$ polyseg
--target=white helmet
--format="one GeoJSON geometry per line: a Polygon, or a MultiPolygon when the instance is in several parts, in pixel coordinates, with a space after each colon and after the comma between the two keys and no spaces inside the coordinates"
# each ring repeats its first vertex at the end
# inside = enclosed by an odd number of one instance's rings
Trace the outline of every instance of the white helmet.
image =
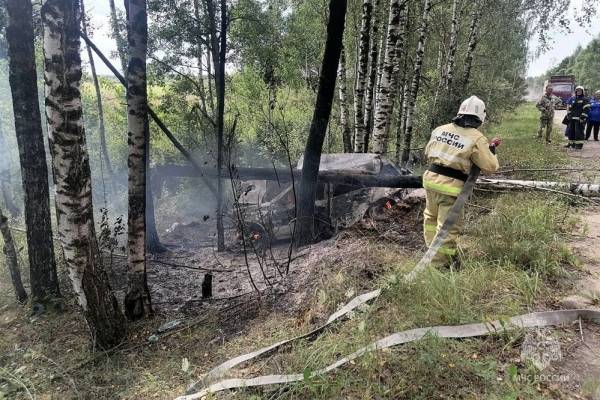
{"type": "Polygon", "coordinates": [[[580,85],[581,86],[577,86],[575,89],[575,91],[580,90],[582,90],[582,92],[586,92],[585,91],[584,87],[580,85]]]}
{"type": "Polygon", "coordinates": [[[473,115],[479,118],[483,124],[486,116],[485,103],[480,99],[476,96],[472,96],[467,99],[463,101],[458,111],[458,115],[473,115]]]}

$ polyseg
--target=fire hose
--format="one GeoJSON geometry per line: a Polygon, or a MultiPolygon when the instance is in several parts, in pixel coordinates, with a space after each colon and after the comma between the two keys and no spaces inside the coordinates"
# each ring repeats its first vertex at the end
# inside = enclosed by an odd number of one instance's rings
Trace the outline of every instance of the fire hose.
{"type": "Polygon", "coordinates": [[[420,328],[394,333],[368,345],[340,359],[326,367],[313,372],[306,376],[302,373],[283,375],[266,375],[253,378],[240,378],[226,379],[213,384],[198,392],[178,397],[176,400],[186,400],[201,399],[212,393],[230,389],[280,384],[302,381],[320,375],[326,374],[367,353],[419,340],[428,335],[434,335],[441,338],[464,338],[485,336],[511,330],[561,325],[575,322],[583,319],[600,324],[600,311],[581,309],[565,310],[537,312],[516,316],[504,321],[499,320],[483,323],[477,323],[454,326],[437,326],[425,328],[420,328]]]}

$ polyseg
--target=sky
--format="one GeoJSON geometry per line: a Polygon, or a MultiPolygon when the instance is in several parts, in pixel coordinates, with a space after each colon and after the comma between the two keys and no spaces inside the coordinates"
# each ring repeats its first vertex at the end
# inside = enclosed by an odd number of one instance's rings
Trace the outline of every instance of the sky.
{"type": "MultiPolygon", "coordinates": [[[[91,35],[92,40],[105,56],[109,57],[113,65],[120,71],[120,63],[117,58],[111,57],[111,53],[116,51],[116,45],[110,34],[110,10],[108,1],[104,0],[87,0],[85,3],[86,13],[90,18],[90,24],[93,30],[91,35]]],[[[94,57],[97,73],[101,75],[113,75],[110,71],[97,56],[94,57]]],[[[85,64],[88,65],[87,53],[83,51],[82,58],[85,64]]],[[[122,1],[115,1],[117,8],[122,8],[122,1]]]]}
{"type": "MultiPolygon", "coordinates": [[[[553,43],[551,49],[536,58],[532,58],[529,65],[527,73],[528,76],[538,76],[542,74],[550,68],[558,64],[563,58],[572,54],[578,45],[585,46],[596,37],[600,36],[600,22],[586,29],[576,25],[572,29],[572,33],[566,33],[558,31],[552,32],[551,36],[553,43]]],[[[533,41],[531,44],[532,51],[537,46],[537,42],[533,41]]]]}
{"type": "MultiPolygon", "coordinates": [[[[600,23],[597,23],[591,27],[583,28],[574,24],[571,33],[566,33],[557,29],[551,33],[552,42],[551,49],[537,57],[533,55],[534,49],[538,46],[535,40],[531,42],[530,46],[532,50],[530,56],[530,61],[527,73],[528,76],[536,76],[540,75],[550,68],[557,64],[565,57],[573,53],[578,45],[584,47],[594,38],[600,36],[600,23]]],[[[108,1],[104,0],[86,0],[86,11],[90,17],[92,26],[94,29],[92,36],[94,42],[106,56],[110,57],[112,63],[120,70],[118,59],[109,56],[117,49],[114,41],[110,36],[110,30],[109,17],[110,13],[108,1]]],[[[112,75],[107,67],[95,56],[96,65],[98,73],[102,75],[112,75]]],[[[574,0],[574,4],[571,8],[576,8],[583,0],[574,0]]],[[[122,6],[122,2],[116,1],[118,7],[122,6]]],[[[87,60],[84,55],[84,61],[87,65],[87,60]]]]}

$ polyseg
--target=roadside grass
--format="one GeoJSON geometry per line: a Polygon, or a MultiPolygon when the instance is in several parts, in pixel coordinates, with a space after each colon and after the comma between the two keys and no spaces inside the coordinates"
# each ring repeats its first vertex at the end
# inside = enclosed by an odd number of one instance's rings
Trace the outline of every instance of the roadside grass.
{"type": "MultiPolygon", "coordinates": [[[[549,169],[567,166],[569,159],[563,147],[564,137],[558,128],[554,127],[552,134],[552,144],[545,144],[544,140],[539,140],[535,138],[537,134],[539,119],[539,112],[533,103],[525,103],[517,108],[517,110],[504,113],[501,123],[491,125],[485,129],[486,136],[490,138],[497,136],[502,138],[503,142],[499,150],[499,155],[501,162],[501,170],[526,169],[549,169]]],[[[545,171],[517,171],[510,174],[516,179],[560,179],[561,175],[545,171]]]]}
{"type": "MultiPolygon", "coordinates": [[[[378,236],[338,241],[339,255],[336,262],[324,257],[319,272],[319,283],[303,313],[273,312],[266,307],[240,331],[227,337],[221,335],[216,324],[208,323],[136,350],[103,355],[96,361],[71,370],[89,357],[87,330],[72,303],[65,314],[43,316],[34,322],[25,308],[16,306],[9,297],[10,289],[2,282],[0,302],[0,398],[29,399],[25,387],[40,398],[149,399],[170,399],[183,393],[188,384],[225,360],[310,330],[355,295],[377,287],[383,288],[383,294],[369,305],[354,312],[348,320],[337,324],[312,341],[300,341],[275,354],[246,366],[230,375],[247,377],[265,374],[303,373],[307,378],[298,383],[254,389],[243,389],[209,398],[272,399],[423,399],[437,398],[538,399],[558,396],[557,389],[539,381],[536,368],[519,359],[523,332],[517,330],[481,338],[454,340],[430,336],[420,341],[367,354],[327,375],[308,378],[311,373],[364,346],[393,332],[436,325],[450,325],[489,321],[545,308],[566,284],[564,279],[578,262],[565,245],[567,235],[574,229],[576,211],[566,200],[546,193],[485,193],[474,196],[467,211],[465,235],[461,239],[463,265],[457,270],[428,269],[412,284],[406,284],[401,277],[414,266],[419,256],[378,236]]],[[[488,128],[489,137],[500,131],[505,140],[499,155],[502,164],[527,168],[565,165],[566,157],[555,145],[547,147],[533,139],[537,126],[537,115],[531,105],[523,105],[498,125],[488,128]]],[[[144,341],[155,327],[170,317],[163,316],[131,326],[129,339],[132,345],[144,341]]]]}

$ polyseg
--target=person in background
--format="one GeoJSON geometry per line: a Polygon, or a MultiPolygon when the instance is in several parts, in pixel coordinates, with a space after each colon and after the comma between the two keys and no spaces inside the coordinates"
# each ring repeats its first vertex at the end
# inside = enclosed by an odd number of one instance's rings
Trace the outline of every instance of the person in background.
{"type": "Polygon", "coordinates": [[[587,141],[590,137],[593,129],[594,138],[595,142],[599,140],[598,136],[600,129],[600,90],[598,90],[590,101],[590,105],[588,113],[586,132],[586,139],[587,141]]]}
{"type": "Polygon", "coordinates": [[[553,95],[553,86],[549,83],[545,89],[545,93],[536,104],[536,108],[540,111],[540,122],[537,136],[538,140],[542,138],[542,133],[545,129],[545,137],[546,143],[551,143],[551,134],[553,127],[553,122],[556,106],[561,105],[561,99],[553,95]]]}
{"type": "Polygon", "coordinates": [[[588,115],[587,113],[590,107],[589,100],[584,95],[584,88],[581,86],[577,86],[575,90],[575,95],[569,99],[566,119],[567,127],[566,132],[569,142],[565,147],[577,149],[581,150],[583,147],[583,142],[585,138],[584,128],[588,115]]]}
{"type": "MultiPolygon", "coordinates": [[[[425,243],[429,246],[443,225],[451,208],[454,204],[464,185],[472,166],[477,165],[484,174],[490,174],[498,170],[499,164],[494,152],[495,147],[500,146],[500,139],[494,138],[490,144],[487,139],[478,129],[485,120],[486,114],[484,102],[474,95],[462,102],[456,117],[451,123],[435,128],[425,149],[425,154],[430,165],[423,176],[423,186],[426,191],[426,206],[424,212],[424,235],[425,243]]],[[[463,219],[461,215],[449,233],[432,262],[436,266],[452,265],[456,258],[456,240],[460,233],[463,219]]]]}

